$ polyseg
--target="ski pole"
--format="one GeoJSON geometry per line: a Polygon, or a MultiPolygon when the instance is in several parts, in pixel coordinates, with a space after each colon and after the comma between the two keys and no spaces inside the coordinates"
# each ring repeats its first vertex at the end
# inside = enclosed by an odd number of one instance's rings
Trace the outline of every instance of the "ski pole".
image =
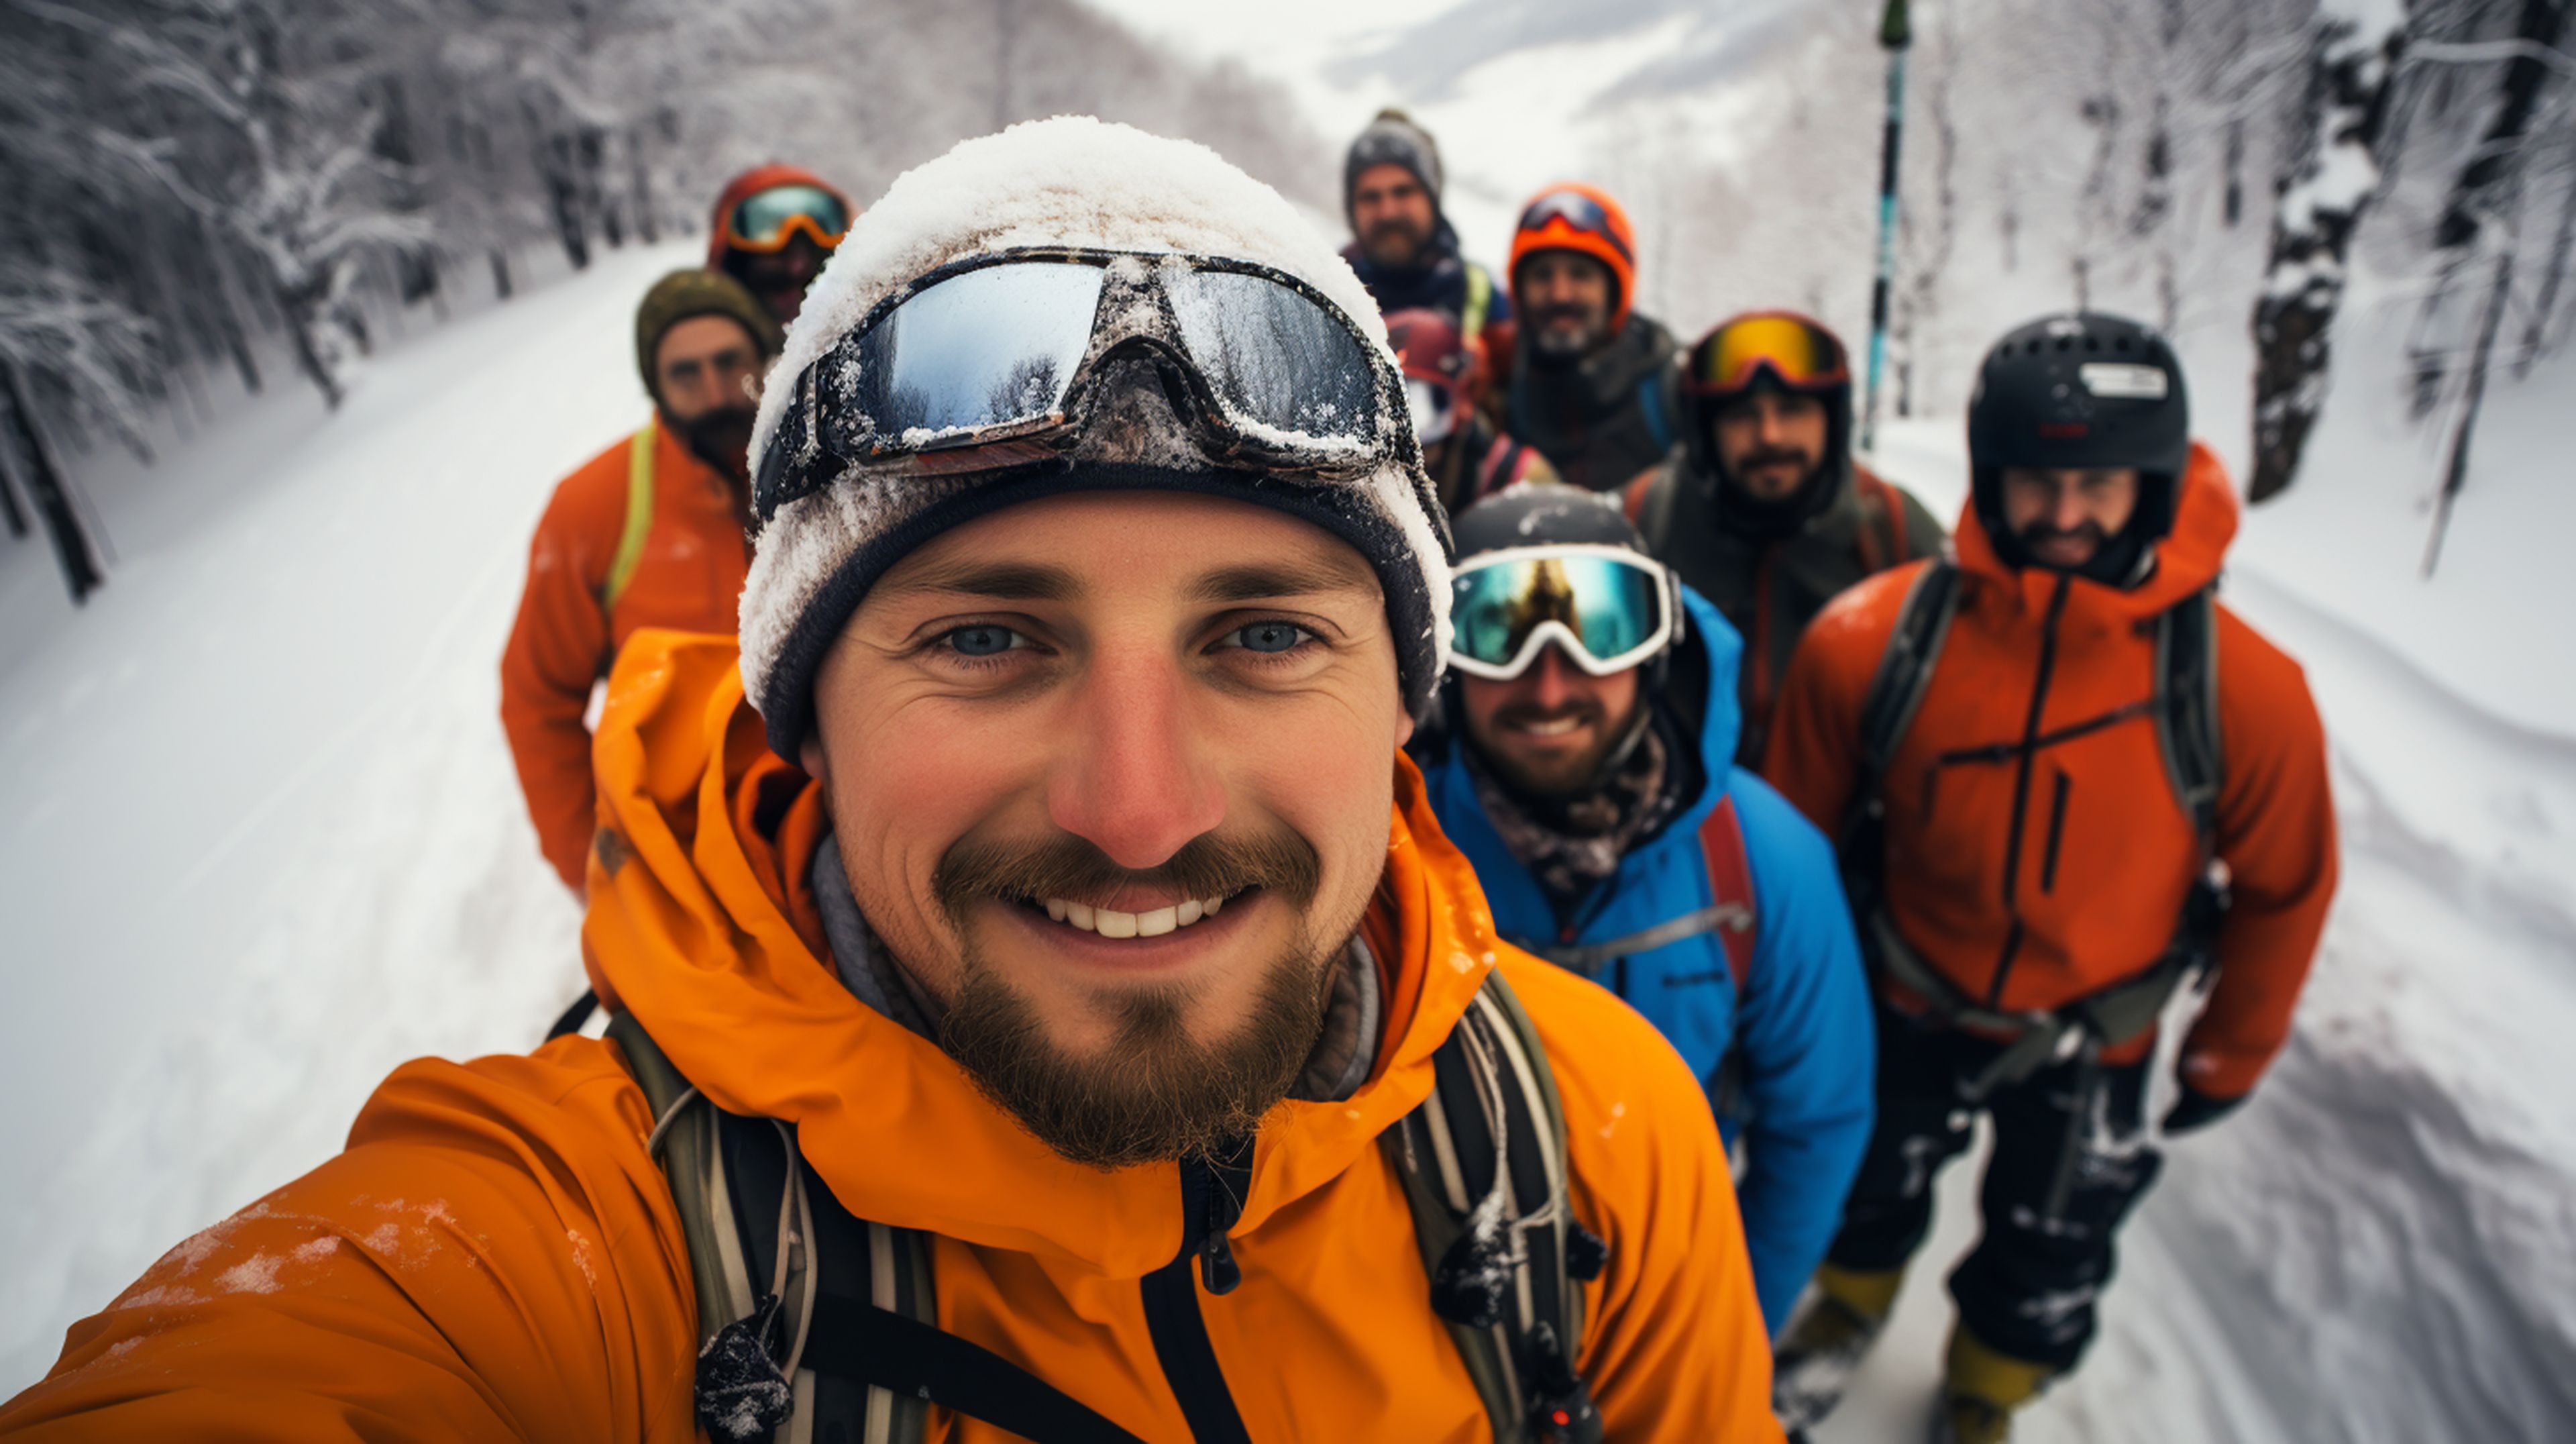
{"type": "Polygon", "coordinates": [[[1899,167],[1906,59],[1911,37],[1907,0],[1888,0],[1880,32],[1880,43],[1888,51],[1887,104],[1884,126],[1878,233],[1872,301],[1872,326],[1859,449],[1872,452],[1880,386],[1885,354],[1895,262],[1899,167]]]}

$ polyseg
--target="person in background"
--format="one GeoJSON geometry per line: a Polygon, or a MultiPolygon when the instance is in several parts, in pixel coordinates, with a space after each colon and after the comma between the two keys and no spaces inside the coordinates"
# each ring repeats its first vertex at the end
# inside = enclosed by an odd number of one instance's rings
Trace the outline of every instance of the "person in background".
{"type": "Polygon", "coordinates": [[[646,626],[730,634],[745,577],[751,512],[747,460],[760,379],[782,343],[772,314],[732,278],[714,271],[687,269],[664,276],[644,297],[635,320],[635,355],[654,413],[640,430],[605,449],[558,484],[533,537],[523,597],[501,661],[501,716],[543,855],[576,894],[584,890],[594,811],[590,732],[585,720],[592,694],[628,637],[646,626]]]}
{"type": "Polygon", "coordinates": [[[757,297],[782,329],[797,318],[805,295],[857,215],[847,197],[805,169],[774,163],[744,172],[727,184],[717,201],[711,219],[707,268],[732,276],[757,297]]]}
{"type": "Polygon", "coordinates": [[[1758,767],[1779,683],[1801,632],[1828,600],[1873,573],[1939,552],[1947,533],[1913,495],[1880,479],[1852,456],[1852,377],[1846,350],[1835,335],[1810,318],[1783,310],[1742,314],[1715,327],[1690,350],[1681,370],[1681,446],[1659,466],[1629,484],[1624,505],[1656,556],[1720,609],[1747,644],[1739,691],[1744,724],[1739,760],[1758,767]]]}
{"type": "Polygon", "coordinates": [[[1955,554],[1881,572],[1829,603],[1797,646],[1783,688],[1764,774],[1819,827],[1835,828],[1880,1005],[1877,1126],[1815,1290],[1778,1346],[1777,1405],[1799,1427],[1830,1411],[1891,1312],[1910,1260],[1931,1229],[1938,1172],[1969,1147],[1980,1112],[1993,1120],[1977,1245],[1948,1278],[1956,1310],[1934,1438],[1954,1444],[1998,1444],[2017,1410],[2076,1367],[2096,1331],[2098,1300],[2114,1274],[2117,1235],[2162,1166],[2147,1111],[2148,1069],[2165,1006],[2216,970],[2177,1056],[2178,1099],[2161,1121],[2165,1139],[2206,1126],[2242,1105],[2285,1040],[2337,884],[2337,846],[2324,733],[2298,664],[2214,598],[2239,506],[2219,460],[2191,439],[2182,372],[2162,335],[2114,315],[2052,315],[2008,334],[1985,358],[1967,419],[1972,495],[1956,527],[1955,554]]]}
{"type": "Polygon", "coordinates": [[[1650,557],[1612,499],[1559,484],[1515,485],[1471,505],[1457,519],[1451,672],[1437,726],[1419,735],[1415,749],[1443,828],[1474,865],[1502,936],[1612,989],[1658,1027],[1702,1080],[1729,1144],[1743,1144],[1742,1227],[1767,1328],[1778,1331],[1825,1250],[1871,1129],[1873,1036],[1869,995],[1832,850],[1825,838],[1762,780],[1734,764],[1736,638],[1724,619],[1650,557]]]}
{"type": "Polygon", "coordinates": [[[1384,314],[1419,308],[1441,311],[1465,335],[1482,343],[1512,320],[1512,304],[1484,267],[1463,257],[1455,231],[1441,210],[1443,174],[1437,147],[1431,136],[1401,111],[1388,108],[1360,133],[1346,153],[1343,180],[1346,214],[1354,239],[1342,253],[1384,314]]]}
{"type": "Polygon", "coordinates": [[[1479,408],[1483,367],[1480,346],[1462,334],[1445,314],[1428,308],[1397,311],[1387,317],[1390,343],[1397,352],[1426,469],[1444,508],[1453,515],[1476,498],[1520,482],[1557,478],[1536,450],[1500,432],[1479,408]]]}
{"type": "Polygon", "coordinates": [[[1609,194],[1587,185],[1566,182],[1543,190],[1523,208],[1509,254],[1510,287],[1518,317],[1500,404],[1504,430],[1538,448],[1565,481],[1595,491],[1614,491],[1663,459],[1676,440],[1675,341],[1666,328],[1635,310],[1636,258],[1632,229],[1624,212],[1609,194]]]}

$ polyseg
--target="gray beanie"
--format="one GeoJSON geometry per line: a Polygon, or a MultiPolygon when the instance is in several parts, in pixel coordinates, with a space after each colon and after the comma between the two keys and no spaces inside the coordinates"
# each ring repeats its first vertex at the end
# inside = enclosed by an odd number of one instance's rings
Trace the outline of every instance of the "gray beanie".
{"type": "Polygon", "coordinates": [[[1441,208],[1443,173],[1437,145],[1431,135],[1399,108],[1384,108],[1353,142],[1346,153],[1343,182],[1346,217],[1359,176],[1369,168],[1385,164],[1400,165],[1410,171],[1429,193],[1435,213],[1441,208]]]}
{"type": "MultiPolygon", "coordinates": [[[[1090,434],[1065,466],[907,475],[853,463],[821,489],[777,505],[760,530],[740,605],[740,654],[746,693],[761,715],[773,750],[793,761],[811,723],[811,680],[868,588],[907,553],[952,528],[1002,506],[1072,490],[1157,487],[1226,496],[1298,515],[1349,542],[1373,565],[1387,599],[1407,709],[1419,716],[1434,696],[1451,601],[1445,525],[1414,455],[1406,417],[1383,418],[1408,430],[1400,445],[1390,435],[1385,462],[1357,478],[1264,475],[1218,465],[1159,402],[1158,388],[1099,388],[1131,399],[1094,418],[1090,434]]],[[[1313,223],[1274,191],[1198,145],[1084,117],[1024,123],[956,148],[902,176],[860,216],[814,286],[765,392],[752,447],[752,474],[761,475],[788,408],[811,390],[800,383],[807,372],[881,300],[944,263],[1023,246],[1176,252],[1249,260],[1295,275],[1350,317],[1393,373],[1382,323],[1373,301],[1313,223]]]]}

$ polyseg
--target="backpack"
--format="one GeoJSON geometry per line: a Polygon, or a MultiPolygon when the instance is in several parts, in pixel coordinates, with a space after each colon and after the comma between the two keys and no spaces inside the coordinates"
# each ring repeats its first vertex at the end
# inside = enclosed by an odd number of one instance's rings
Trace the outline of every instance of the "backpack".
{"type": "Polygon", "coordinates": [[[2216,856],[2217,806],[2225,772],[2218,709],[2218,663],[2214,586],[2202,588],[2154,618],[2156,690],[2147,699],[2090,724],[2105,725],[2141,713],[2153,720],[2169,784],[2192,824],[2199,852],[2195,880],[2166,951],[2142,972],[2041,1018],[1992,1010],[1964,994],[1922,959],[1894,929],[1883,903],[1885,772],[1918,713],[1960,604],[1963,575],[1952,559],[1934,559],[1911,583],[1862,704],[1860,718],[1862,780],[1839,840],[1847,891],[1869,967],[1925,999],[1938,1026],[1971,1028],[2013,1040],[1962,1092],[1970,1103],[2073,1052],[2088,1061],[2103,1048],[2129,1041],[2154,1025],[2172,996],[2213,969],[2215,936],[2229,903],[2225,867],[2216,856]]]}
{"type": "Polygon", "coordinates": [[[639,564],[655,511],[655,457],[658,423],[649,419],[630,439],[628,494],[623,524],[600,592],[603,611],[613,609],[639,564]]]}
{"type": "MultiPolygon", "coordinates": [[[[695,1387],[699,1418],[715,1441],[777,1440],[779,1444],[909,1444],[923,1438],[931,1403],[1044,1444],[1137,1444],[1133,1435],[1007,1359],[937,1327],[930,1235],[852,1218],[809,1173],[788,1124],[721,1112],[682,1077],[634,1019],[619,1013],[608,1024],[657,1121],[648,1143],[670,1183],[687,1244],[702,1337],[695,1387]]],[[[1598,1444],[1603,1423],[1572,1363],[1584,1329],[1582,1284],[1602,1273],[1608,1248],[1571,1216],[1563,1109],[1535,1029],[1505,981],[1491,973],[1436,1055],[1432,1095],[1379,1141],[1404,1185],[1436,1312],[1448,1323],[1499,1444],[1598,1444]]],[[[1157,1352],[1198,1440],[1247,1439],[1207,1340],[1197,1292],[1228,1293],[1241,1278],[1224,1243],[1222,1202],[1241,1198],[1251,1166],[1248,1143],[1235,1157],[1203,1166],[1210,1233],[1141,1285],[1157,1352]]]]}

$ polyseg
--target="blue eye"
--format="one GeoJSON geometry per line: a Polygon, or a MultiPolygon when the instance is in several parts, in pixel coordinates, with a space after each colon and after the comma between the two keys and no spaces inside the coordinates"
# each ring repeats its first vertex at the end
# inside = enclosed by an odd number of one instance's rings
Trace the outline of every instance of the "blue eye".
{"type": "Polygon", "coordinates": [[[1289,623],[1273,621],[1253,624],[1235,631],[1229,639],[1246,650],[1258,654],[1278,654],[1290,651],[1313,636],[1307,630],[1289,623]]]}
{"type": "Polygon", "coordinates": [[[970,657],[985,657],[994,656],[1011,649],[1018,636],[1008,628],[987,625],[961,628],[947,634],[945,640],[959,654],[970,657]]]}

